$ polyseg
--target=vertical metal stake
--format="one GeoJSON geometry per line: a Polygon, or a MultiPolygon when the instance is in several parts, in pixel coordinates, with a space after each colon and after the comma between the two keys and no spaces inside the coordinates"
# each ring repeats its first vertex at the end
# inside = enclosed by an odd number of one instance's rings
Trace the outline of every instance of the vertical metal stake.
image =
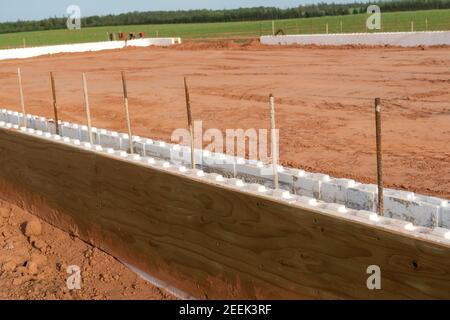
{"type": "Polygon", "coordinates": [[[55,131],[56,135],[60,135],[59,124],[58,110],[57,103],[56,93],[55,84],[53,73],[54,72],[50,72],[51,84],[52,89],[53,105],[54,116],[55,124],[55,131]]]}
{"type": "Polygon", "coordinates": [[[92,145],[93,143],[93,139],[91,121],[90,108],[89,106],[88,93],[85,73],[83,73],[82,76],[83,87],[84,95],[85,109],[87,121],[88,131],[89,141],[92,145]]]}
{"type": "Polygon", "coordinates": [[[196,169],[195,156],[194,135],[193,125],[192,120],[191,107],[189,91],[186,78],[184,78],[185,91],[186,99],[186,104],[188,121],[188,125],[191,138],[191,159],[192,169],[196,169]]]}
{"type": "Polygon", "coordinates": [[[123,90],[124,100],[124,104],[125,114],[128,132],[129,149],[131,154],[133,154],[134,153],[133,138],[132,134],[130,117],[129,112],[128,96],[126,79],[123,71],[121,72],[122,78],[123,90]]]}
{"type": "Polygon", "coordinates": [[[270,94],[269,98],[270,110],[271,132],[272,155],[273,170],[274,180],[274,186],[275,190],[279,190],[278,168],[278,164],[277,139],[275,121],[275,111],[274,98],[272,94],[270,94]]]}
{"type": "Polygon", "coordinates": [[[17,70],[18,79],[19,87],[20,101],[21,105],[22,119],[22,126],[26,128],[27,122],[26,114],[25,110],[25,106],[23,90],[21,73],[20,66],[17,70]]]}
{"type": "Polygon", "coordinates": [[[376,136],[377,158],[377,173],[378,195],[378,213],[380,216],[384,216],[384,202],[383,191],[384,191],[383,187],[382,164],[382,156],[381,133],[381,99],[376,97],[375,102],[376,128],[376,136]]]}

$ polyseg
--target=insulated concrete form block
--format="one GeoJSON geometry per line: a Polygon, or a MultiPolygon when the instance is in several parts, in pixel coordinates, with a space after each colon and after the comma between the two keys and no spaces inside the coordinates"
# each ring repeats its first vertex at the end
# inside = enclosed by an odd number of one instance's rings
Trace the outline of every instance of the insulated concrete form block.
{"type": "Polygon", "coordinates": [[[170,160],[171,156],[171,151],[169,147],[165,142],[161,141],[155,141],[157,142],[147,143],[146,141],[145,148],[145,155],[149,157],[161,158],[166,160],[170,160]]]}
{"type": "Polygon", "coordinates": [[[239,175],[244,175],[255,176],[265,180],[270,180],[268,176],[264,174],[264,169],[263,167],[259,167],[256,165],[247,164],[244,166],[237,164],[236,165],[236,174],[239,175]]]}
{"type": "Polygon", "coordinates": [[[24,119],[24,115],[22,113],[18,113],[18,124],[19,126],[23,126],[25,121],[25,125],[27,125],[26,119],[27,121],[27,117],[26,114],[24,119]]]}
{"type": "Polygon", "coordinates": [[[72,124],[68,122],[63,122],[63,123],[61,126],[61,134],[64,138],[65,137],[73,139],[80,139],[80,126],[77,124],[72,124]]]}
{"type": "Polygon", "coordinates": [[[407,47],[413,47],[423,45],[446,45],[450,44],[450,31],[432,31],[428,32],[413,32],[369,33],[326,34],[296,35],[272,36],[263,36],[259,39],[263,45],[287,45],[291,44],[308,45],[369,45],[391,45],[407,47]]]}
{"type": "Polygon", "coordinates": [[[416,198],[414,192],[405,191],[401,190],[392,189],[388,188],[384,188],[384,195],[387,195],[399,197],[404,199],[413,200],[416,198]]]}
{"type": "Polygon", "coordinates": [[[34,123],[34,127],[32,127],[36,130],[39,130],[45,132],[48,130],[48,123],[46,118],[44,117],[40,117],[36,119],[35,119],[34,123]]]}
{"type": "MultiPolygon", "coordinates": [[[[47,126],[47,132],[52,134],[56,134],[56,125],[54,121],[48,121],[47,126]]],[[[62,132],[61,128],[62,124],[61,121],[58,121],[59,130],[60,134],[62,132]]]]}
{"type": "Polygon", "coordinates": [[[128,152],[130,151],[129,144],[129,135],[125,133],[121,133],[120,135],[119,133],[120,141],[120,150],[128,152]]]}
{"type": "Polygon", "coordinates": [[[435,197],[422,195],[415,195],[416,199],[420,201],[435,205],[445,207],[450,205],[450,202],[447,200],[435,197]]]}
{"type": "Polygon", "coordinates": [[[80,141],[87,142],[89,141],[89,138],[88,127],[84,125],[80,127],[80,141]]]}
{"type": "Polygon", "coordinates": [[[235,158],[235,169],[236,175],[242,175],[246,176],[247,175],[260,177],[265,179],[269,178],[268,176],[264,176],[263,167],[259,166],[256,164],[252,164],[244,158],[238,157],[239,158],[235,158]]]}
{"type": "MultiPolygon", "coordinates": [[[[196,167],[211,172],[219,171],[222,173],[222,169],[218,168],[218,164],[220,164],[221,160],[216,154],[209,151],[208,150],[194,149],[195,155],[195,159],[196,167]]],[[[180,164],[191,165],[191,148],[187,146],[175,145],[170,144],[168,145],[170,152],[170,159],[174,162],[180,164]]]]}
{"type": "Polygon", "coordinates": [[[173,145],[171,149],[170,150],[170,159],[173,163],[178,164],[190,164],[191,160],[190,152],[190,148],[188,146],[178,145],[173,145]]]}
{"type": "Polygon", "coordinates": [[[203,158],[205,170],[206,169],[212,172],[218,172],[226,176],[235,176],[236,172],[236,162],[235,157],[226,154],[220,153],[210,153],[208,156],[203,158]]]}
{"type": "MultiPolygon", "coordinates": [[[[88,126],[84,125],[82,126],[81,126],[79,131],[80,133],[80,141],[86,142],[90,142],[88,126]]],[[[93,144],[99,144],[99,135],[98,130],[96,127],[92,127],[91,130],[92,134],[93,144]]]]}
{"type": "Polygon", "coordinates": [[[133,136],[133,145],[134,153],[138,154],[141,156],[145,156],[145,143],[146,143],[145,139],[143,139],[137,136],[133,136]]]}
{"type": "Polygon", "coordinates": [[[416,195],[416,199],[422,202],[429,204],[438,206],[438,213],[437,224],[442,227],[450,229],[450,201],[448,200],[443,199],[435,197],[428,196],[422,195],[416,195]]]}
{"type": "Polygon", "coordinates": [[[36,119],[38,119],[38,117],[33,115],[28,114],[26,115],[27,119],[27,124],[26,122],[27,128],[34,128],[36,119]]]}
{"type": "Polygon", "coordinates": [[[35,115],[29,114],[27,114],[26,117],[26,127],[34,129],[36,125],[36,121],[40,120],[39,119],[39,117],[35,115]]]}
{"type": "Polygon", "coordinates": [[[114,131],[101,130],[98,132],[99,140],[99,144],[103,146],[105,148],[111,148],[115,150],[119,150],[120,148],[120,140],[119,133],[114,131]]]}
{"type": "Polygon", "coordinates": [[[280,166],[278,170],[278,174],[279,182],[287,185],[292,186],[294,182],[294,176],[291,172],[284,168],[280,166]]]}
{"type": "Polygon", "coordinates": [[[10,123],[13,112],[14,111],[8,110],[7,109],[5,117],[5,121],[6,123],[10,123]]]}
{"type": "MultiPolygon", "coordinates": [[[[22,113],[16,112],[9,112],[7,111],[5,115],[5,120],[3,121],[11,123],[13,125],[25,126],[24,125],[24,118],[22,113]]],[[[25,124],[28,128],[28,123],[26,123],[25,124]]]]}
{"type": "MultiPolygon", "coordinates": [[[[172,160],[171,161],[177,164],[183,164],[191,166],[191,147],[175,144],[167,144],[162,142],[158,142],[158,146],[163,146],[167,149],[169,153],[169,157],[164,159],[172,160]]],[[[195,162],[197,166],[203,166],[207,162],[211,163],[213,161],[210,157],[210,151],[204,151],[200,149],[194,149],[195,157],[195,162]]],[[[161,148],[155,147],[156,152],[155,157],[161,157],[157,155],[162,152],[166,155],[166,151],[161,151],[161,148]]]]}
{"type": "MultiPolygon", "coordinates": [[[[222,157],[220,153],[215,153],[208,151],[210,150],[204,150],[201,165],[202,169],[207,172],[213,172],[226,175],[230,175],[233,174],[233,168],[234,164],[233,162],[233,166],[229,166],[229,168],[225,170],[223,166],[224,162],[223,159],[227,160],[226,159],[226,157],[222,157]]],[[[229,162],[232,162],[231,158],[229,162]]]]}
{"type": "Polygon", "coordinates": [[[323,182],[321,187],[320,198],[322,201],[344,205],[347,203],[348,189],[353,188],[357,186],[356,182],[354,180],[346,179],[334,179],[329,182],[323,182]]]}
{"type": "Polygon", "coordinates": [[[205,168],[214,168],[217,160],[219,160],[219,158],[217,158],[216,154],[211,152],[208,150],[207,150],[203,152],[202,165],[205,168]]]}
{"type": "MultiPolygon", "coordinates": [[[[286,185],[292,186],[294,182],[294,173],[290,170],[287,169],[282,166],[279,165],[277,169],[279,183],[286,185]]],[[[262,169],[262,174],[267,180],[272,181],[274,180],[273,166],[270,164],[266,166],[265,166],[263,171],[262,169]]]]}
{"type": "Polygon", "coordinates": [[[1,109],[0,112],[0,121],[2,121],[6,122],[7,120],[7,110],[5,109],[1,109]]]}
{"type": "Polygon", "coordinates": [[[445,206],[447,207],[442,207],[442,205],[439,209],[439,225],[440,227],[450,229],[450,205],[445,206]]]}
{"type": "Polygon", "coordinates": [[[289,203],[296,203],[299,197],[290,193],[289,191],[283,190],[272,190],[274,191],[270,192],[272,196],[282,201],[289,203]]]}
{"type": "MultiPolygon", "coordinates": [[[[194,151],[195,155],[195,159],[196,165],[203,166],[204,158],[205,155],[205,151],[204,150],[195,148],[194,151]]],[[[207,154],[210,152],[208,151],[206,154],[207,154]]]]}
{"type": "Polygon", "coordinates": [[[100,140],[99,139],[99,129],[95,127],[92,127],[92,131],[93,143],[95,145],[99,145],[100,140]]]}
{"type": "Polygon", "coordinates": [[[181,43],[181,38],[145,38],[143,39],[138,39],[126,41],[109,41],[89,43],[71,44],[47,46],[24,48],[20,48],[0,50],[0,60],[29,58],[44,55],[64,53],[101,51],[104,50],[119,49],[130,46],[143,47],[147,47],[152,45],[159,46],[170,46],[177,43],[181,43]]]}
{"type": "Polygon", "coordinates": [[[384,198],[384,212],[385,216],[410,222],[417,226],[432,227],[437,225],[439,210],[440,207],[435,205],[415,200],[403,198],[397,195],[386,195],[384,198]]]}
{"type": "Polygon", "coordinates": [[[298,177],[298,179],[295,183],[294,187],[296,194],[308,197],[312,197],[320,200],[321,187],[322,183],[330,181],[330,177],[327,175],[315,173],[308,173],[304,176],[298,177]]]}
{"type": "Polygon", "coordinates": [[[5,122],[8,122],[14,125],[18,125],[19,123],[19,112],[7,111],[7,121],[5,122]]]}
{"type": "Polygon", "coordinates": [[[378,189],[376,185],[365,185],[361,184],[354,187],[351,187],[347,189],[346,201],[345,205],[349,208],[357,210],[374,211],[375,213],[377,206],[376,204],[377,200],[378,189]]]}

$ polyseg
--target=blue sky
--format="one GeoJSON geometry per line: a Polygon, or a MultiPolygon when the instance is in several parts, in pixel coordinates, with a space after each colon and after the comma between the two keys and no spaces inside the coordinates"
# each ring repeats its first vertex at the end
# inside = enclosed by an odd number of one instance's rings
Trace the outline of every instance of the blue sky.
{"type": "MultiPolygon", "coordinates": [[[[312,0],[230,0],[166,0],[162,1],[158,0],[0,0],[0,21],[33,20],[56,16],[61,17],[66,15],[66,8],[70,5],[75,4],[80,6],[83,16],[112,14],[133,11],[167,10],[188,9],[200,8],[217,9],[259,6],[275,6],[283,8],[296,6],[300,4],[307,4],[321,2],[312,0]]],[[[341,3],[354,2],[354,0],[330,0],[329,2],[341,3]]]]}

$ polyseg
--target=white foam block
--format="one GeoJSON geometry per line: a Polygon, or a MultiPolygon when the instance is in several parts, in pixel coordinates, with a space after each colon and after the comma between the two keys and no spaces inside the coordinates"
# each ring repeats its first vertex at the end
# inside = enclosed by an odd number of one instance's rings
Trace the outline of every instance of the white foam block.
{"type": "Polygon", "coordinates": [[[120,135],[119,133],[120,141],[120,150],[127,151],[129,151],[129,138],[128,134],[122,133],[120,135]]]}
{"type": "Polygon", "coordinates": [[[191,155],[190,149],[188,146],[178,145],[173,145],[170,149],[170,158],[172,162],[179,164],[189,164],[191,161],[191,155]]]}
{"type": "Polygon", "coordinates": [[[287,45],[291,44],[312,45],[372,45],[391,45],[408,47],[412,46],[427,45],[446,45],[450,44],[450,31],[429,31],[425,32],[388,32],[366,33],[324,34],[292,35],[263,36],[259,39],[263,45],[287,45]]]}
{"type": "Polygon", "coordinates": [[[33,115],[27,114],[27,128],[34,128],[35,126],[35,122],[37,118],[38,120],[38,117],[33,115]]]}
{"type": "MultiPolygon", "coordinates": [[[[81,126],[79,131],[80,133],[80,140],[86,142],[90,142],[88,128],[88,127],[84,125],[82,126],[81,126]]],[[[93,143],[96,144],[100,144],[99,141],[100,143],[99,137],[98,130],[96,127],[92,127],[91,129],[92,133],[93,143]]]]}
{"type": "Polygon", "coordinates": [[[447,200],[435,197],[428,196],[422,195],[416,195],[416,199],[420,201],[428,203],[439,206],[450,206],[449,201],[447,200]]]}
{"type": "Polygon", "coordinates": [[[304,176],[298,178],[294,185],[295,190],[297,195],[298,194],[303,196],[312,197],[320,200],[321,186],[323,182],[329,182],[330,180],[329,176],[325,175],[312,173],[309,173],[304,176]]]}
{"type": "Polygon", "coordinates": [[[204,166],[217,169],[232,175],[235,173],[235,168],[236,164],[235,157],[221,153],[211,153],[208,157],[204,157],[204,166]]]}
{"type": "Polygon", "coordinates": [[[73,139],[80,139],[80,129],[78,125],[73,124],[64,122],[61,127],[61,134],[63,137],[67,137],[73,139]]]}
{"type": "Polygon", "coordinates": [[[433,227],[438,219],[439,207],[431,204],[414,200],[405,199],[398,196],[394,196],[386,195],[384,198],[384,212],[386,216],[396,219],[412,222],[414,225],[428,227],[433,227]]]}
{"type": "Polygon", "coordinates": [[[7,111],[7,122],[8,122],[14,125],[14,124],[17,125],[19,124],[19,112],[7,111]]]}
{"type": "MultiPolygon", "coordinates": [[[[242,164],[242,159],[241,162],[236,162],[235,166],[236,174],[250,175],[253,176],[262,177],[263,175],[262,168],[259,167],[255,165],[250,164],[249,162],[245,161],[242,164]]],[[[267,179],[273,178],[274,177],[268,176],[263,177],[267,179]]]]}
{"type": "Polygon", "coordinates": [[[447,207],[440,207],[439,210],[439,225],[440,227],[450,229],[450,206],[445,206],[447,207]]]}
{"type": "Polygon", "coordinates": [[[169,147],[166,143],[160,141],[156,141],[158,142],[149,143],[145,143],[145,152],[146,156],[160,158],[166,159],[170,159],[171,157],[171,151],[169,147]]]}
{"type": "Polygon", "coordinates": [[[320,192],[320,199],[324,201],[324,202],[341,204],[345,204],[347,199],[346,200],[347,192],[347,188],[341,185],[331,182],[322,182],[320,192]]]}
{"type": "Polygon", "coordinates": [[[106,148],[111,148],[115,150],[119,150],[120,148],[120,140],[119,133],[112,131],[100,130],[98,134],[99,138],[99,144],[106,148]]]}
{"type": "Polygon", "coordinates": [[[38,119],[35,119],[34,129],[37,130],[39,130],[45,132],[49,129],[48,128],[47,119],[43,117],[39,117],[38,119]]]}
{"type": "Polygon", "coordinates": [[[6,122],[7,120],[7,110],[5,109],[1,109],[0,112],[0,121],[2,121],[6,122]]]}
{"type": "Polygon", "coordinates": [[[377,187],[373,185],[361,185],[351,188],[347,188],[346,201],[345,205],[349,208],[357,210],[376,211],[377,187]]]}
{"type": "Polygon", "coordinates": [[[145,140],[135,136],[133,138],[133,145],[134,153],[138,154],[142,156],[145,156],[145,140]]]}
{"type": "MultiPolygon", "coordinates": [[[[54,121],[49,121],[47,124],[47,132],[49,133],[56,134],[56,125],[54,121]]],[[[62,132],[61,127],[61,121],[59,121],[58,124],[60,132],[60,133],[62,132]]]]}

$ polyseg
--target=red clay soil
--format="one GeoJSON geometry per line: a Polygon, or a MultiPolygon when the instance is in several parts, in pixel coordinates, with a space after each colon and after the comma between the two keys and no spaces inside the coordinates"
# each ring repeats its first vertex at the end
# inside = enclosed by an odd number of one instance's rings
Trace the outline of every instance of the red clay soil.
{"type": "Polygon", "coordinates": [[[226,128],[268,128],[268,95],[272,92],[276,96],[277,124],[280,130],[282,164],[371,183],[375,183],[376,169],[374,114],[374,97],[381,97],[383,105],[383,139],[384,177],[386,186],[442,197],[450,198],[450,47],[421,48],[347,47],[342,48],[302,47],[265,47],[257,43],[210,42],[206,44],[189,43],[169,48],[132,48],[94,53],[65,54],[22,60],[0,61],[0,106],[19,111],[19,98],[16,74],[16,67],[22,67],[27,112],[52,118],[49,71],[55,72],[61,117],[65,121],[85,122],[81,83],[81,72],[87,72],[93,123],[96,127],[126,131],[122,102],[121,69],[127,72],[131,115],[134,134],[169,141],[174,129],[187,127],[183,83],[183,77],[187,75],[190,86],[194,119],[202,119],[204,129],[217,128],[225,132],[226,128]]]}
{"type": "Polygon", "coordinates": [[[47,300],[62,299],[66,300],[79,299],[92,299],[96,300],[115,299],[150,299],[154,300],[169,299],[174,299],[171,295],[148,283],[132,272],[112,257],[105,253],[60,230],[53,227],[15,206],[0,201],[0,300],[7,299],[43,299],[47,300]],[[66,273],[69,266],[79,266],[81,274],[81,288],[70,290],[65,282],[72,274],[66,273]]]}

